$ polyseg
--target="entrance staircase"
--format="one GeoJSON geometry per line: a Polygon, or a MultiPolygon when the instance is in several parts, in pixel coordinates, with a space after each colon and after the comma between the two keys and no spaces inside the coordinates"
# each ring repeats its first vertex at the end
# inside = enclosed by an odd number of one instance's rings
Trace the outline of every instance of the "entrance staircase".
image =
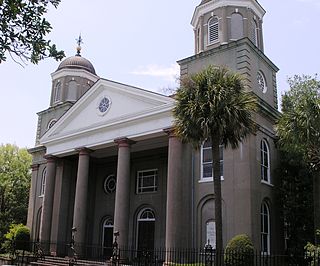
{"type": "MultiPolygon", "coordinates": [[[[69,258],[65,257],[66,258],[58,257],[53,257],[47,256],[43,258],[45,259],[41,259],[35,262],[31,262],[30,265],[37,266],[69,266],[69,258]]],[[[85,260],[77,260],[75,264],[73,265],[84,266],[98,266],[107,265],[107,263],[106,262],[102,262],[85,260]]]]}

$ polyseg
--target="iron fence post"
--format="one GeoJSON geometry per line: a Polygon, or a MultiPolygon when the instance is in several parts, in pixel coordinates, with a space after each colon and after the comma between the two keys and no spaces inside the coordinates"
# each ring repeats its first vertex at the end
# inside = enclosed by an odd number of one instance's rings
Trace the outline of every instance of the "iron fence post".
{"type": "Polygon", "coordinates": [[[212,266],[213,262],[213,253],[214,251],[211,245],[210,244],[210,240],[208,240],[208,242],[205,246],[205,265],[208,266],[212,266]]]}
{"type": "Polygon", "coordinates": [[[77,264],[77,255],[75,249],[75,234],[77,231],[77,230],[74,226],[71,230],[72,235],[70,245],[71,257],[69,259],[69,266],[73,266],[77,264]]]}
{"type": "Polygon", "coordinates": [[[111,260],[112,261],[112,265],[118,265],[119,260],[120,258],[119,249],[117,241],[118,236],[120,235],[119,231],[115,231],[114,234],[114,238],[115,236],[114,241],[112,247],[113,248],[111,260]]]}

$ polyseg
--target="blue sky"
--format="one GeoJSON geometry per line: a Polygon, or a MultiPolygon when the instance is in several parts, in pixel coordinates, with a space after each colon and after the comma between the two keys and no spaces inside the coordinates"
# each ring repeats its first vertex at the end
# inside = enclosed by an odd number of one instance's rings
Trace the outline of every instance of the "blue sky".
{"type": "MultiPolygon", "coordinates": [[[[75,40],[81,32],[83,38],[82,55],[92,62],[99,76],[124,83],[155,91],[176,87],[176,80],[178,76],[178,68],[175,61],[192,55],[194,51],[193,29],[190,23],[195,6],[199,4],[200,0],[163,0],[159,1],[141,0],[125,0],[119,1],[91,0],[89,6],[86,0],[63,0],[57,10],[51,8],[47,17],[53,26],[53,30],[49,37],[69,56],[74,55],[76,45],[75,40]]],[[[320,58],[319,53],[320,35],[318,31],[320,11],[320,0],[259,0],[260,4],[268,11],[264,18],[264,37],[265,53],[280,69],[277,76],[279,97],[288,87],[285,79],[295,74],[308,74],[313,75],[320,72],[320,58]]],[[[1,95],[0,100],[0,143],[14,143],[21,147],[33,147],[36,133],[37,117],[36,113],[48,108],[51,88],[51,73],[55,71],[59,64],[50,58],[36,65],[29,64],[23,68],[9,59],[4,63],[0,64],[1,95]]]]}

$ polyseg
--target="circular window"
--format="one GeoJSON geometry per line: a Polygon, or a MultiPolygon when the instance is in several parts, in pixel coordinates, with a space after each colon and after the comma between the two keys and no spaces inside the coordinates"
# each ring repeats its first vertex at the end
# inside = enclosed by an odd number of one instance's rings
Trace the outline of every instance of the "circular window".
{"type": "Polygon", "coordinates": [[[266,93],[267,89],[266,83],[263,73],[259,71],[257,74],[257,80],[259,89],[264,93],[266,93]]]}
{"type": "Polygon", "coordinates": [[[108,194],[109,194],[113,193],[116,189],[116,179],[115,175],[110,175],[106,177],[104,183],[104,191],[108,194]]]}
{"type": "Polygon", "coordinates": [[[110,105],[110,101],[107,97],[103,97],[100,101],[98,108],[101,113],[105,113],[108,109],[110,105]]]}

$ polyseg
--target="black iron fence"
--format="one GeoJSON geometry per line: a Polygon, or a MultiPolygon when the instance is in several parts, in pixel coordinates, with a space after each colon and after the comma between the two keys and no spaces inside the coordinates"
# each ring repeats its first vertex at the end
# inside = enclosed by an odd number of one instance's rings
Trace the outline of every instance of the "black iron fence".
{"type": "MultiPolygon", "coordinates": [[[[76,265],[84,260],[88,260],[98,262],[102,262],[106,265],[143,265],[145,266],[150,265],[161,266],[159,265],[186,266],[320,266],[320,253],[314,252],[315,253],[301,251],[299,252],[264,254],[258,251],[245,252],[241,250],[230,252],[219,252],[209,247],[198,249],[175,249],[155,248],[151,250],[140,250],[132,248],[124,248],[118,247],[117,243],[114,243],[113,247],[104,247],[97,245],[80,245],[72,242],[68,243],[31,242],[24,245],[25,250],[13,250],[12,258],[16,262],[15,265],[26,265],[32,261],[47,260],[57,258],[64,258],[68,265],[76,265]]],[[[22,246],[16,244],[13,246],[22,246]]]]}

